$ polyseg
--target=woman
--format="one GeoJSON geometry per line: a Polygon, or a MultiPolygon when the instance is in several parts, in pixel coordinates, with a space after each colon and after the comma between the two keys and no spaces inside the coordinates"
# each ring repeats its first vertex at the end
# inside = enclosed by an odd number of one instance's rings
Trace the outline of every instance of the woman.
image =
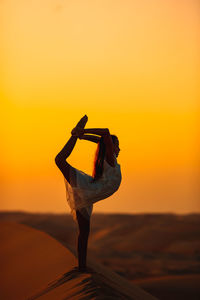
{"type": "Polygon", "coordinates": [[[90,228],[90,219],[93,208],[93,203],[104,199],[110,196],[119,188],[121,181],[121,170],[116,158],[120,152],[118,138],[114,135],[110,135],[109,129],[84,129],[88,119],[86,114],[78,123],[71,133],[72,135],[62,150],[58,154],[55,159],[56,164],[63,174],[66,188],[67,201],[70,207],[73,217],[78,223],[79,228],[78,243],[78,269],[81,271],[86,271],[87,246],[90,228]],[[71,153],[75,145],[78,138],[94,142],[98,144],[95,157],[94,164],[93,177],[71,166],[66,160],[66,159],[71,153]]]}

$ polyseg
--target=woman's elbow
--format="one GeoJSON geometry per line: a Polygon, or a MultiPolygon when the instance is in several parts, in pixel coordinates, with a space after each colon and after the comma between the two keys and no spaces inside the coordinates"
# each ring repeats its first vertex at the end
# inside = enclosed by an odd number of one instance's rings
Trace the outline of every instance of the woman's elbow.
{"type": "Polygon", "coordinates": [[[110,135],[110,132],[108,128],[105,129],[105,134],[108,135],[110,135]]]}

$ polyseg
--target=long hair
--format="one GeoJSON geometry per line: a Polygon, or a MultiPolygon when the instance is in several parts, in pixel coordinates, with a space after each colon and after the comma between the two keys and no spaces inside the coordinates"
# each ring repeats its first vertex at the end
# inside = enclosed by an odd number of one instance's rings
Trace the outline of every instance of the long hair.
{"type": "MultiPolygon", "coordinates": [[[[93,174],[93,181],[95,181],[101,177],[103,173],[103,168],[106,151],[106,145],[105,145],[103,137],[101,137],[98,143],[95,155],[94,163],[93,174]]],[[[111,135],[111,136],[113,143],[117,140],[118,140],[117,136],[113,135],[111,135]]]]}

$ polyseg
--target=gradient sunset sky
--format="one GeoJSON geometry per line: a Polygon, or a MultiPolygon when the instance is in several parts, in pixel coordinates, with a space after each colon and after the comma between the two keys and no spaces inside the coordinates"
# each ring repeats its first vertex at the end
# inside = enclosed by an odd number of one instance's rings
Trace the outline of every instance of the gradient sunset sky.
{"type": "MultiPolygon", "coordinates": [[[[1,174],[0,180],[1,196],[0,210],[21,210],[39,212],[70,212],[66,200],[63,176],[54,163],[54,158],[70,137],[71,130],[84,114],[88,115],[88,128],[97,127],[109,128],[111,133],[118,135],[121,151],[118,159],[122,172],[122,183],[118,192],[111,197],[95,204],[94,212],[138,213],[143,212],[172,212],[177,213],[200,212],[199,195],[199,166],[198,119],[199,115],[198,94],[199,72],[199,4],[197,0],[156,0],[120,1],[35,0],[1,0],[0,5],[0,33],[1,45],[0,49],[1,147],[0,152],[1,174]]],[[[86,141],[78,141],[69,161],[73,166],[91,175],[96,145],[86,141]]]]}

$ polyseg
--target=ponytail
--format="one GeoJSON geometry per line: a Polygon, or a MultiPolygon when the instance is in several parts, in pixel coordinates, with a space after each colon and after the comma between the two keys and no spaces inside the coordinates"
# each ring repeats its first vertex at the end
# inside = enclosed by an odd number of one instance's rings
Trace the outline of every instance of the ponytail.
{"type": "MultiPolygon", "coordinates": [[[[103,171],[104,161],[106,153],[106,147],[103,136],[101,137],[98,143],[95,155],[94,163],[93,174],[93,182],[97,180],[102,177],[103,171]]],[[[114,144],[115,139],[116,140],[118,140],[117,136],[113,135],[111,135],[111,137],[114,144]]]]}

